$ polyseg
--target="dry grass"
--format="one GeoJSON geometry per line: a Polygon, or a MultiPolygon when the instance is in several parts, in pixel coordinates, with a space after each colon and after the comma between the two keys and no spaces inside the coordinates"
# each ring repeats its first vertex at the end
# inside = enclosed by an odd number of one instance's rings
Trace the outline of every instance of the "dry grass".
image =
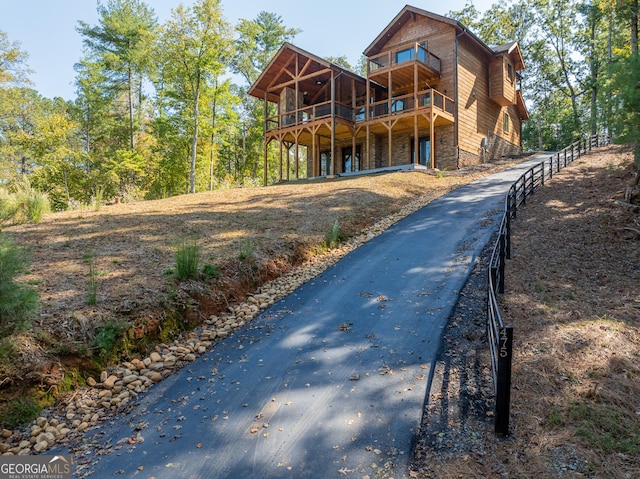
{"type": "Polygon", "coordinates": [[[435,453],[427,456],[426,477],[554,478],[559,477],[640,478],[640,255],[639,210],[619,204],[635,173],[631,154],[620,147],[611,147],[578,160],[537,193],[518,214],[512,237],[512,259],[507,261],[506,292],[503,298],[503,319],[514,326],[514,352],[511,415],[512,436],[498,441],[492,434],[492,422],[470,418],[468,424],[477,438],[463,453],[453,457],[435,453]]]}

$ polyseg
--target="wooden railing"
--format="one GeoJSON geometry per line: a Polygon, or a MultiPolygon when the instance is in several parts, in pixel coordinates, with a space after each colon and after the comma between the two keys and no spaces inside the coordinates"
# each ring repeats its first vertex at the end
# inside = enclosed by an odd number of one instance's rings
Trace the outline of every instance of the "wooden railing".
{"type": "MultiPolygon", "coordinates": [[[[424,109],[432,107],[438,110],[454,115],[454,100],[433,89],[418,92],[417,96],[411,94],[394,97],[370,104],[368,108],[364,105],[354,108],[341,103],[335,105],[336,116],[355,122],[359,122],[405,112],[416,109],[424,109]]],[[[276,115],[267,118],[266,123],[267,131],[301,124],[331,116],[331,101],[325,102],[276,115]]]]}
{"type": "Polygon", "coordinates": [[[418,61],[422,63],[439,74],[441,67],[441,63],[439,58],[427,50],[424,46],[419,43],[415,43],[410,45],[405,45],[396,49],[371,57],[368,61],[368,72],[370,73],[399,64],[412,61],[418,61]]]}
{"type": "Polygon", "coordinates": [[[511,250],[511,220],[516,217],[518,207],[526,204],[527,198],[556,173],[581,156],[588,153],[595,147],[608,144],[609,138],[593,135],[586,139],[576,141],[563,150],[553,155],[549,159],[535,165],[525,172],[511,187],[505,199],[505,207],[498,233],[498,238],[492,250],[487,278],[487,329],[495,393],[495,432],[499,435],[507,435],[509,431],[509,421],[513,332],[512,326],[505,326],[500,313],[498,295],[504,293],[505,285],[505,260],[510,258],[511,250]]]}
{"type": "Polygon", "coordinates": [[[384,116],[396,114],[412,110],[433,107],[453,115],[454,113],[454,103],[452,99],[433,89],[418,92],[418,95],[410,94],[391,98],[373,103],[369,107],[369,113],[368,118],[372,119],[384,116]]]}

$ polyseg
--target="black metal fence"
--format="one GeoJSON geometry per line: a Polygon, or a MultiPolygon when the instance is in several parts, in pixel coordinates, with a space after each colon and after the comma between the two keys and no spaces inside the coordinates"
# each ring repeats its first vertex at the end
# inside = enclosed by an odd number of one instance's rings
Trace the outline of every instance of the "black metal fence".
{"type": "Polygon", "coordinates": [[[495,394],[495,433],[503,436],[509,433],[510,398],[513,333],[513,327],[504,325],[499,308],[498,295],[504,293],[505,285],[505,260],[510,258],[511,250],[511,220],[516,217],[518,207],[526,204],[527,198],[555,174],[579,157],[589,153],[595,147],[608,144],[610,138],[600,135],[593,135],[588,138],[579,140],[557,153],[553,154],[550,158],[535,165],[525,172],[511,187],[505,199],[505,210],[501,221],[497,240],[494,246],[490,260],[487,281],[487,327],[495,394]]]}

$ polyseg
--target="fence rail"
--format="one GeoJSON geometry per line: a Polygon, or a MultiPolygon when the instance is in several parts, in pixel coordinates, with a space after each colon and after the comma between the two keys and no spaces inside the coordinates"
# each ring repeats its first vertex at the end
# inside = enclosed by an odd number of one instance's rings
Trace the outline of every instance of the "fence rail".
{"type": "Polygon", "coordinates": [[[505,260],[511,257],[511,220],[516,217],[518,207],[526,204],[527,198],[534,194],[535,190],[542,186],[557,173],[576,159],[590,152],[594,147],[609,144],[609,138],[601,135],[593,135],[587,138],[576,141],[566,148],[530,168],[517,180],[512,185],[505,199],[505,206],[497,238],[490,258],[487,279],[487,333],[489,343],[495,395],[495,434],[508,436],[509,430],[510,399],[513,333],[513,327],[503,323],[499,307],[498,295],[505,292],[505,260]]]}

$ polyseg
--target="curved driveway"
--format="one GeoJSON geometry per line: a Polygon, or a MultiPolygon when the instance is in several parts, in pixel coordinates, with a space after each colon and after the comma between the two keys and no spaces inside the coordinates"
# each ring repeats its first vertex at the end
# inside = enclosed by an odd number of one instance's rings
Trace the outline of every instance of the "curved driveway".
{"type": "Polygon", "coordinates": [[[187,367],[152,388],[129,414],[86,434],[90,446],[82,472],[94,472],[92,477],[189,478],[318,478],[407,477],[411,446],[422,415],[442,331],[476,260],[497,227],[506,191],[533,161],[474,182],[432,202],[343,258],[335,265],[282,300],[187,367]],[[130,445],[127,438],[137,437],[136,444],[130,445]]]}

